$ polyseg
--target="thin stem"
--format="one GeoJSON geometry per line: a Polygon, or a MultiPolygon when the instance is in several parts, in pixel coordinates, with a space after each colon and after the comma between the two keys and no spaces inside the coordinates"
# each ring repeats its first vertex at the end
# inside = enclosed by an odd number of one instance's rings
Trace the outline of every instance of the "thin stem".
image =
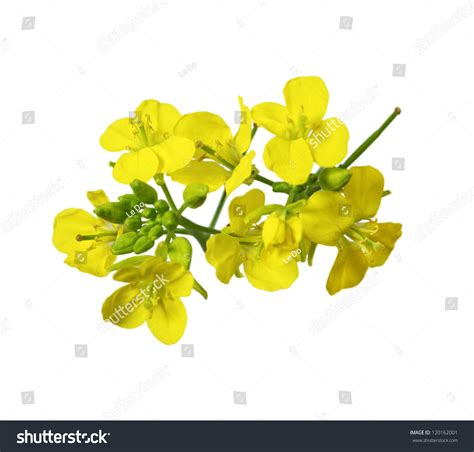
{"type": "Polygon", "coordinates": [[[258,125],[254,123],[253,126],[253,127],[251,131],[251,139],[252,141],[257,131],[259,126],[258,125]]]}
{"type": "Polygon", "coordinates": [[[178,210],[176,205],[173,200],[168,188],[165,182],[163,181],[160,185],[165,195],[167,201],[173,211],[177,211],[178,210]]]}
{"type": "Polygon", "coordinates": [[[209,226],[210,228],[214,228],[218,220],[224,206],[226,200],[226,196],[227,196],[225,188],[224,189],[222,193],[222,194],[210,223],[209,226]]]}
{"type": "Polygon", "coordinates": [[[188,204],[187,203],[183,203],[179,209],[177,211],[178,214],[181,214],[188,206],[188,204]]]}
{"type": "Polygon", "coordinates": [[[254,179],[260,182],[270,186],[274,186],[272,185],[276,182],[274,182],[271,180],[265,177],[258,174],[257,174],[254,179]]]}
{"type": "Polygon", "coordinates": [[[220,233],[220,231],[211,227],[209,227],[203,226],[193,222],[193,221],[181,215],[178,216],[179,222],[179,224],[183,226],[192,230],[196,230],[202,232],[204,232],[210,234],[215,234],[220,233]]]}
{"type": "Polygon", "coordinates": [[[295,190],[292,189],[288,195],[288,198],[286,204],[287,206],[293,202],[294,198],[296,193],[295,190]]]}
{"type": "Polygon", "coordinates": [[[204,233],[197,231],[192,230],[185,228],[177,228],[175,232],[177,233],[191,236],[196,239],[203,251],[206,251],[206,243],[209,237],[209,234],[204,233]]]}
{"type": "Polygon", "coordinates": [[[365,151],[382,133],[401,112],[401,109],[397,107],[394,111],[381,126],[360,145],[339,167],[348,169],[347,168],[359,158],[365,151]]]}

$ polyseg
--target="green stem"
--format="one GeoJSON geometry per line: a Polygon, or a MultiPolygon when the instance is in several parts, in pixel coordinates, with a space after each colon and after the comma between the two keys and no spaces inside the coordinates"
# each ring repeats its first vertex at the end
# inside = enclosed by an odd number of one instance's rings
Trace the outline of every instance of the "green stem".
{"type": "Polygon", "coordinates": [[[178,214],[181,214],[188,206],[188,204],[187,203],[183,203],[179,209],[177,211],[178,214]]]}
{"type": "Polygon", "coordinates": [[[218,220],[224,206],[226,199],[226,192],[225,187],[220,198],[220,199],[213,216],[209,225],[209,227],[214,228],[218,220]]]}
{"type": "Polygon", "coordinates": [[[181,215],[178,215],[178,218],[179,224],[189,229],[207,233],[210,234],[215,234],[220,233],[220,231],[211,227],[209,227],[203,226],[193,222],[193,221],[181,215]]]}
{"type": "Polygon", "coordinates": [[[292,189],[288,195],[288,198],[286,204],[287,206],[293,202],[294,198],[296,193],[295,190],[292,189]]]}
{"type": "Polygon", "coordinates": [[[257,131],[259,126],[257,124],[253,124],[253,127],[251,131],[251,139],[252,141],[257,131]]]}
{"type": "Polygon", "coordinates": [[[382,133],[401,112],[400,108],[396,107],[394,111],[381,126],[360,145],[339,167],[348,169],[347,168],[359,158],[365,151],[382,133]]]}
{"type": "Polygon", "coordinates": [[[165,195],[166,199],[172,210],[176,212],[178,210],[176,205],[173,200],[168,188],[165,182],[163,181],[160,185],[165,195]]]}
{"type": "Polygon", "coordinates": [[[174,232],[181,234],[188,235],[194,237],[199,244],[203,251],[206,251],[206,243],[209,237],[209,234],[203,233],[189,229],[185,228],[179,228],[174,232]]]}
{"type": "Polygon", "coordinates": [[[274,182],[271,180],[265,177],[258,174],[257,174],[254,179],[260,182],[270,186],[274,186],[272,185],[276,182],[274,182]]]}

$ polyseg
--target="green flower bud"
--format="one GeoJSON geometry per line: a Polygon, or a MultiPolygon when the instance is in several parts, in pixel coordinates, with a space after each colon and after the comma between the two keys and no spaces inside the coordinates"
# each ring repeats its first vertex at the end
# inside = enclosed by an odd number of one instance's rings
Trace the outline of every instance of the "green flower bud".
{"type": "Polygon", "coordinates": [[[182,237],[177,237],[171,244],[169,247],[168,252],[171,261],[182,264],[185,268],[189,269],[191,263],[192,255],[192,246],[190,242],[186,238],[182,237]]]}
{"type": "Polygon", "coordinates": [[[153,241],[154,241],[160,237],[164,232],[162,225],[155,225],[149,230],[148,234],[148,238],[153,241]]]}
{"type": "Polygon", "coordinates": [[[147,208],[143,210],[142,215],[145,218],[153,220],[156,218],[157,213],[155,209],[151,208],[147,208]]]}
{"type": "Polygon", "coordinates": [[[133,209],[140,204],[140,199],[139,201],[138,197],[133,194],[126,194],[118,197],[119,203],[123,205],[125,207],[130,210],[133,209]]]}
{"type": "Polygon", "coordinates": [[[147,223],[147,224],[143,226],[140,230],[140,233],[146,235],[147,235],[149,231],[150,231],[153,226],[151,223],[147,223]]]}
{"type": "Polygon", "coordinates": [[[168,245],[167,243],[163,241],[158,244],[155,251],[155,255],[158,257],[161,257],[165,261],[168,255],[168,245]]]}
{"type": "Polygon", "coordinates": [[[135,179],[130,185],[133,191],[134,195],[141,201],[147,204],[152,204],[157,201],[158,197],[156,190],[152,187],[141,180],[135,179]]]}
{"type": "Polygon", "coordinates": [[[154,241],[150,240],[147,236],[143,236],[138,238],[134,245],[133,250],[136,254],[140,254],[145,252],[154,246],[154,241]]]}
{"type": "Polygon", "coordinates": [[[169,206],[167,202],[164,200],[159,200],[154,203],[154,206],[159,215],[160,214],[164,213],[169,210],[169,206]]]}
{"type": "Polygon", "coordinates": [[[168,211],[163,214],[162,218],[162,222],[163,226],[165,226],[168,231],[174,231],[178,225],[178,218],[176,214],[172,211],[168,211]]]}
{"type": "Polygon", "coordinates": [[[290,186],[287,182],[277,182],[272,185],[273,192],[284,193],[289,193],[291,187],[290,186]]]}
{"type": "Polygon", "coordinates": [[[335,167],[329,168],[323,168],[319,174],[318,181],[321,188],[325,190],[337,191],[346,185],[349,181],[352,175],[347,169],[335,167]]]}
{"type": "Polygon", "coordinates": [[[101,205],[94,209],[94,213],[99,217],[105,220],[111,222],[109,223],[121,224],[127,219],[127,215],[126,210],[123,205],[117,202],[108,202],[101,205]]]}
{"type": "Polygon", "coordinates": [[[124,223],[126,225],[131,229],[134,230],[136,230],[140,228],[142,224],[141,218],[137,215],[135,215],[127,218],[124,223]]]}
{"type": "Polygon", "coordinates": [[[138,233],[131,231],[133,232],[128,232],[122,235],[116,240],[112,246],[112,253],[116,255],[126,254],[131,253],[134,249],[134,245],[138,238],[138,233]]]}
{"type": "Polygon", "coordinates": [[[187,206],[194,209],[201,206],[205,202],[209,189],[207,185],[198,183],[192,183],[187,185],[183,192],[183,199],[187,206]]]}

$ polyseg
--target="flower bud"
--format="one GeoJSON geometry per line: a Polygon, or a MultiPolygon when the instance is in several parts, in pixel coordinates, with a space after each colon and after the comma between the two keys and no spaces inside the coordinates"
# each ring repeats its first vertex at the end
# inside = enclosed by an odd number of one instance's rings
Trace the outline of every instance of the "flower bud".
{"type": "Polygon", "coordinates": [[[132,189],[135,196],[141,201],[147,204],[152,204],[157,201],[158,197],[155,189],[146,183],[140,180],[136,179],[130,184],[132,189]]]}
{"type": "Polygon", "coordinates": [[[130,229],[135,230],[139,229],[141,227],[142,223],[141,219],[138,215],[134,215],[136,216],[129,217],[125,220],[124,224],[128,226],[130,229]]]}
{"type": "Polygon", "coordinates": [[[134,245],[138,238],[138,233],[131,231],[133,232],[128,232],[122,235],[116,240],[112,246],[112,253],[116,255],[125,254],[131,253],[134,249],[134,245]]]}
{"type": "Polygon", "coordinates": [[[108,202],[99,206],[94,209],[94,213],[99,217],[111,223],[122,224],[127,218],[127,214],[124,206],[117,202],[108,202]]]}
{"type": "Polygon", "coordinates": [[[321,188],[325,190],[337,191],[346,185],[350,179],[352,175],[347,169],[335,167],[321,169],[318,179],[318,182],[321,188]]]}
{"type": "Polygon", "coordinates": [[[148,223],[147,222],[140,230],[140,234],[147,235],[149,231],[150,231],[153,226],[152,224],[148,223]]]}
{"type": "Polygon", "coordinates": [[[290,186],[287,182],[275,182],[272,187],[273,191],[273,192],[284,193],[289,193],[291,187],[290,186]]]}
{"type": "Polygon", "coordinates": [[[156,217],[157,213],[155,209],[149,208],[145,208],[142,212],[142,216],[145,218],[152,220],[154,220],[156,217]]]}
{"type": "Polygon", "coordinates": [[[150,240],[147,236],[143,236],[138,238],[134,245],[133,250],[136,254],[140,254],[145,252],[152,248],[154,244],[154,241],[150,240]]]}
{"type": "Polygon", "coordinates": [[[167,202],[164,200],[159,200],[154,203],[154,206],[159,215],[160,214],[164,213],[169,210],[169,206],[167,202]]]}
{"type": "Polygon", "coordinates": [[[201,206],[205,202],[209,189],[207,185],[198,183],[192,183],[187,185],[183,192],[183,199],[187,206],[194,209],[201,206]]]}
{"type": "Polygon", "coordinates": [[[178,219],[176,214],[172,211],[168,211],[163,214],[161,222],[162,222],[163,226],[165,226],[168,231],[174,231],[178,225],[178,219]]]}
{"type": "Polygon", "coordinates": [[[182,237],[177,237],[171,244],[169,247],[168,252],[171,261],[182,264],[185,268],[189,269],[191,263],[192,253],[192,246],[190,242],[186,238],[182,237]]]}
{"type": "Polygon", "coordinates": [[[160,237],[164,232],[163,227],[160,225],[154,225],[148,232],[148,238],[153,241],[154,241],[160,237]]]}
{"type": "Polygon", "coordinates": [[[126,194],[118,197],[119,203],[123,205],[126,208],[130,210],[134,209],[134,207],[140,204],[140,201],[137,196],[136,196],[132,194],[126,194]]]}

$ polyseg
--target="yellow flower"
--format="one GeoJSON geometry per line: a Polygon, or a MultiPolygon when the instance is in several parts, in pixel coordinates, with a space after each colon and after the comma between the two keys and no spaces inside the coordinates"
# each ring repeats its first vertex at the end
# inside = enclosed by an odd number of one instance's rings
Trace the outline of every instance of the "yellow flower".
{"type": "Polygon", "coordinates": [[[173,129],[180,117],[180,113],[172,105],[152,100],[145,100],[136,109],[134,118],[122,118],[110,124],[99,140],[103,148],[111,152],[128,151],[120,156],[113,169],[113,176],[119,182],[127,184],[137,179],[147,182],[157,173],[171,173],[186,166],[191,159],[195,151],[194,143],[186,138],[174,136],[173,129]]]}
{"type": "MultiPolygon", "coordinates": [[[[53,243],[56,248],[67,255],[65,263],[82,271],[100,277],[107,276],[110,266],[114,263],[116,256],[112,254],[111,249],[112,242],[121,231],[121,227],[117,227],[81,209],[70,208],[64,210],[57,215],[54,222],[53,243]],[[91,235],[95,238],[87,238],[91,235]]],[[[96,207],[103,203],[108,202],[108,198],[102,190],[87,193],[90,202],[96,207]]]]}
{"type": "Polygon", "coordinates": [[[283,90],[286,106],[272,102],[266,102],[256,105],[252,110],[251,114],[254,121],[275,135],[267,144],[264,151],[264,161],[267,167],[288,183],[296,185],[305,183],[312,169],[313,161],[322,167],[329,167],[340,163],[347,153],[349,134],[347,127],[337,118],[323,119],[327,107],[329,96],[326,86],[319,77],[298,77],[288,81],[283,90]]]}
{"type": "Polygon", "coordinates": [[[130,266],[118,270],[114,276],[115,280],[129,283],[112,293],[105,301],[102,308],[103,319],[124,328],[135,328],[146,322],[149,329],[156,338],[163,343],[168,345],[176,343],[183,335],[186,327],[187,319],[186,309],[180,297],[189,296],[192,290],[194,281],[192,274],[183,265],[164,261],[159,257],[150,257],[138,266],[130,266]]]}
{"type": "Polygon", "coordinates": [[[368,166],[350,168],[351,176],[350,180],[341,192],[323,191],[316,192],[309,198],[308,203],[301,213],[303,224],[304,235],[313,242],[325,245],[338,247],[338,253],[327,282],[327,290],[332,295],[343,289],[353,287],[361,282],[369,267],[381,266],[385,263],[401,234],[402,225],[398,223],[379,223],[374,219],[380,205],[384,187],[384,179],[382,174],[375,168],[368,166]]]}
{"type": "Polygon", "coordinates": [[[175,135],[201,143],[216,152],[214,157],[199,149],[195,152],[195,158],[184,168],[174,172],[171,176],[173,180],[184,184],[199,183],[207,185],[210,191],[214,191],[225,184],[227,196],[249,178],[252,172],[252,163],[255,156],[254,150],[247,153],[251,142],[251,121],[249,109],[245,106],[241,97],[239,97],[240,111],[240,124],[237,133],[233,136],[230,128],[220,116],[207,112],[197,112],[182,116],[175,128],[175,135]],[[227,162],[231,168],[227,169],[217,162],[227,162]]]}
{"type": "Polygon", "coordinates": [[[298,248],[301,237],[301,227],[297,226],[299,219],[290,220],[289,225],[283,225],[284,235],[279,233],[280,226],[274,226],[274,217],[270,216],[262,225],[258,223],[260,216],[254,217],[251,222],[246,221],[246,216],[265,205],[265,196],[263,192],[254,188],[242,196],[234,198],[229,206],[230,225],[220,233],[213,236],[207,241],[206,260],[216,268],[216,276],[221,282],[228,284],[233,275],[239,274],[239,267],[243,264],[245,274],[250,283],[256,288],[269,291],[273,291],[290,287],[298,275],[297,259],[291,257],[291,252],[298,248]],[[269,226],[265,225],[270,218],[269,226]]]}

